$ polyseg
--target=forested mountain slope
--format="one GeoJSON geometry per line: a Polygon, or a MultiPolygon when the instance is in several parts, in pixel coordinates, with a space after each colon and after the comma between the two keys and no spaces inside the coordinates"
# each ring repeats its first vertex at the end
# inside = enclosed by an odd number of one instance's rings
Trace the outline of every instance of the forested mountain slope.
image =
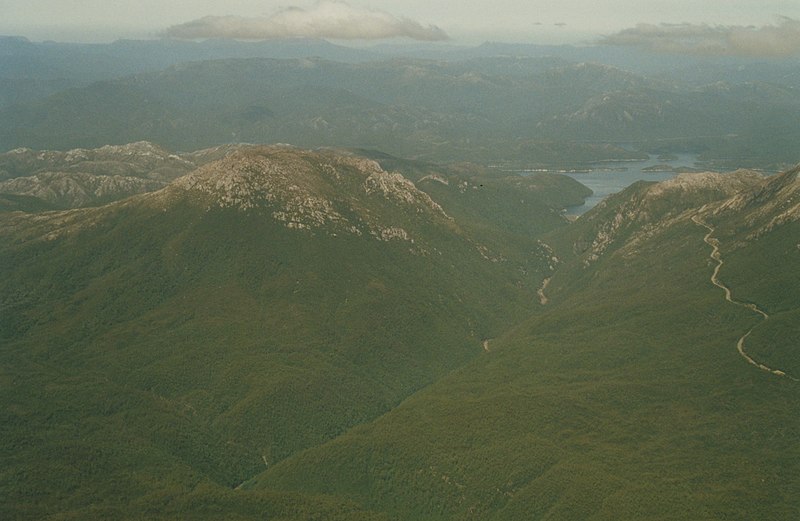
{"type": "MultiPolygon", "coordinates": [[[[289,494],[252,494],[242,503],[231,490],[261,470],[389,411],[409,395],[481,354],[483,339],[496,336],[535,306],[535,289],[548,269],[547,253],[529,235],[498,248],[483,238],[514,234],[510,227],[484,218],[455,192],[439,203],[399,172],[388,172],[370,159],[343,152],[253,146],[236,148],[161,189],[95,208],[0,213],[0,245],[4,270],[0,327],[2,398],[3,517],[16,519],[169,516],[184,509],[194,518],[213,515],[220,509],[243,515],[257,507],[301,518],[303,512],[354,512],[347,501],[289,494]]],[[[585,189],[567,177],[524,184],[539,193],[526,204],[543,232],[568,224],[557,208],[568,190],[578,199],[585,189]],[[546,204],[548,190],[556,204],[546,204]]],[[[457,186],[456,175],[439,171],[457,186]]],[[[473,176],[468,190],[479,190],[473,176]]]]}
{"type": "Polygon", "coordinates": [[[728,178],[703,173],[666,184],[633,187],[575,222],[575,229],[627,231],[601,252],[573,242],[574,251],[562,253],[545,310],[490,343],[489,352],[417,394],[374,423],[356,428],[329,443],[303,452],[262,473],[249,487],[336,494],[405,519],[787,519],[800,512],[794,491],[799,485],[796,411],[800,397],[797,362],[800,226],[797,210],[797,171],[759,180],[746,173],[728,178]],[[704,239],[709,230],[692,219],[708,222],[720,247],[722,263],[718,276],[738,300],[770,310],[767,320],[745,306],[726,301],[724,291],[710,281],[717,263],[704,239]],[[777,373],[761,370],[743,358],[736,344],[752,329],[744,347],[752,357],[781,370],[777,373]],[[665,198],[675,203],[687,199],[692,202],[663,215],[665,198]],[[578,285],[564,281],[576,277],[583,281],[578,285]]]}

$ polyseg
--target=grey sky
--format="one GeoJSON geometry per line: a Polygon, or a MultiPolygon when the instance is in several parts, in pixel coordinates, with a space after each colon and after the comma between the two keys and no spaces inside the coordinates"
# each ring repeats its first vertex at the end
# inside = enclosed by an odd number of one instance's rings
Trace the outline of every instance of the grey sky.
{"type": "MultiPolygon", "coordinates": [[[[457,42],[474,43],[485,40],[555,43],[574,43],[590,41],[640,24],[681,23],[731,26],[768,25],[779,23],[779,15],[800,21],[800,0],[671,0],[665,1],[631,0],[470,0],[432,2],[428,0],[347,0],[354,10],[382,11],[406,23],[424,28],[439,27],[457,42]]],[[[170,27],[206,17],[231,15],[242,18],[269,18],[290,5],[312,11],[317,1],[313,0],[131,0],[0,0],[0,34],[27,36],[34,40],[53,39],[63,41],[108,41],[120,38],[142,38],[153,37],[170,27]]]]}

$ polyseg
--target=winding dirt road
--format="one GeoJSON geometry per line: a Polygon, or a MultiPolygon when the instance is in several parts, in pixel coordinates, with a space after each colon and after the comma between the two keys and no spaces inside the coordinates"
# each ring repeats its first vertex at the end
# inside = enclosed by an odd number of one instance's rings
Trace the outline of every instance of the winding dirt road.
{"type": "MultiPolygon", "coordinates": [[[[718,277],[720,270],[724,263],[721,257],[718,240],[712,237],[715,229],[704,221],[696,214],[691,218],[694,223],[707,229],[708,231],[704,238],[704,242],[712,247],[712,252],[709,257],[717,263],[711,276],[710,281],[725,292],[725,299],[732,304],[747,308],[762,317],[762,323],[769,318],[769,315],[755,304],[742,302],[733,298],[731,290],[726,285],[719,281],[718,277]]],[[[742,357],[749,363],[759,369],[781,377],[786,377],[795,381],[800,381],[780,370],[771,368],[755,360],[746,353],[744,346],[746,340],[757,326],[753,326],[737,341],[737,350],[742,357]]]]}

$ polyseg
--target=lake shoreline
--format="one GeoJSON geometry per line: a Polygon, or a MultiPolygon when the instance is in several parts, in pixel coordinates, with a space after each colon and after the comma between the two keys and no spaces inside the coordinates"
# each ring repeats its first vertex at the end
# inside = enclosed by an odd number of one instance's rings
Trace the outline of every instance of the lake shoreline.
{"type": "Polygon", "coordinates": [[[567,216],[576,217],[586,212],[608,196],[621,191],[637,181],[663,181],[684,173],[708,171],[709,165],[700,161],[697,154],[684,153],[665,158],[664,156],[650,155],[647,159],[641,160],[597,161],[583,168],[536,168],[507,170],[522,175],[529,175],[539,173],[549,173],[566,175],[580,182],[594,192],[580,205],[565,208],[564,212],[567,216]]]}

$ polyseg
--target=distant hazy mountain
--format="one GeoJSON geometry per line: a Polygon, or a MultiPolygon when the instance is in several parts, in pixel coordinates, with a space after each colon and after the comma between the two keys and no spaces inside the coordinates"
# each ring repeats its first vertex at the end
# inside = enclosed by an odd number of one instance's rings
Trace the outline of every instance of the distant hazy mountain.
{"type": "Polygon", "coordinates": [[[26,148],[19,148],[0,155],[0,180],[12,179],[47,172],[85,173],[111,176],[112,175],[136,177],[165,181],[169,181],[187,173],[203,162],[195,159],[210,151],[203,151],[181,157],[149,142],[137,142],[121,145],[108,145],[93,149],[72,149],[67,151],[37,150],[26,148]]]}
{"type": "Polygon", "coordinates": [[[213,59],[242,58],[267,58],[284,59],[314,57],[343,62],[357,62],[377,59],[381,57],[369,51],[335,45],[327,41],[303,38],[252,42],[228,40],[209,40],[198,42],[165,39],[149,40],[121,40],[108,44],[85,44],[46,42],[32,42],[22,37],[0,37],[0,78],[13,79],[73,81],[79,85],[149,71],[159,70],[180,63],[213,59]]]}
{"type": "Polygon", "coordinates": [[[496,57],[447,62],[399,59],[385,62],[344,63],[313,59],[281,60],[266,59],[222,60],[176,65],[159,72],[144,73],[59,92],[46,98],[17,103],[0,110],[0,149],[23,147],[63,149],[147,140],[181,151],[238,142],[285,142],[308,147],[327,146],[373,148],[401,156],[440,161],[470,160],[486,164],[509,161],[530,165],[576,164],[595,161],[641,157],[641,153],[611,146],[616,143],[634,144],[647,152],[691,151],[704,154],[704,158],[739,166],[795,163],[800,158],[792,145],[799,137],[800,102],[794,85],[764,82],[719,82],[703,86],[648,78],[606,65],[569,63],[551,57],[496,57]]]}
{"type": "Polygon", "coordinates": [[[165,186],[163,182],[132,177],[120,176],[107,176],[81,173],[47,172],[28,177],[22,177],[0,183],[0,193],[24,195],[34,197],[49,203],[55,207],[66,208],[100,204],[124,198],[135,194],[154,191],[165,186]]]}
{"type": "Polygon", "coordinates": [[[166,186],[168,182],[189,172],[203,164],[223,157],[233,150],[227,147],[217,147],[179,156],[149,142],[138,142],[119,146],[108,145],[95,149],[75,149],[64,152],[58,151],[38,151],[25,148],[15,149],[0,156],[0,194],[32,197],[52,208],[71,208],[104,204],[136,194],[155,191],[166,186]]]}
{"type": "Polygon", "coordinates": [[[575,63],[586,62],[601,63],[648,75],[662,75],[705,83],[719,80],[722,74],[752,81],[785,82],[788,72],[796,74],[800,66],[795,59],[718,57],[685,55],[654,54],[645,50],[607,45],[547,45],[488,42],[475,46],[446,43],[383,43],[363,48],[338,45],[321,39],[293,38],[253,42],[219,39],[200,41],[186,41],[166,39],[140,40],[121,40],[106,44],[84,44],[48,42],[32,42],[23,37],[0,36],[0,77],[8,79],[53,80],[68,80],[84,83],[160,69],[183,62],[235,58],[267,58],[284,59],[313,57],[348,63],[379,61],[389,58],[420,59],[453,62],[482,58],[553,58],[575,63]]]}
{"type": "Polygon", "coordinates": [[[98,149],[75,149],[65,152],[16,149],[0,156],[0,193],[6,197],[23,196],[40,201],[38,205],[27,205],[8,207],[12,209],[38,209],[43,206],[53,208],[71,208],[104,204],[136,194],[154,191],[166,186],[167,182],[191,171],[204,162],[199,155],[180,157],[150,143],[140,142],[121,146],[105,146],[98,149]]]}

